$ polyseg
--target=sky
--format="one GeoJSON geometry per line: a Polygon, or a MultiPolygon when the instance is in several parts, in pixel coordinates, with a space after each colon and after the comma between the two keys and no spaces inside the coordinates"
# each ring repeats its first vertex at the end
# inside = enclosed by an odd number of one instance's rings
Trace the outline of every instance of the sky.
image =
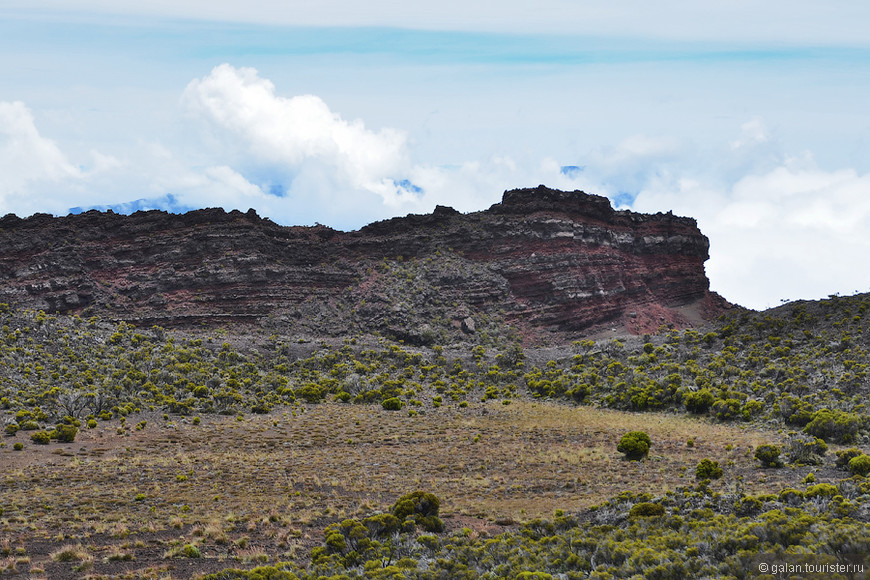
{"type": "Polygon", "coordinates": [[[132,3],[102,0],[4,0],[0,9],[0,213],[65,215],[95,208],[128,213],[141,209],[186,210],[207,207],[256,211],[282,225],[325,225],[350,231],[377,219],[432,211],[437,203],[470,213],[497,203],[506,189],[544,185],[608,196],[616,208],[649,213],[670,211],[695,218],[712,245],[706,268],[712,289],[737,304],[761,310],[791,300],[870,291],[870,22],[870,3],[856,1],[638,0],[440,1],[436,3],[332,0],[157,0],[132,3]]]}

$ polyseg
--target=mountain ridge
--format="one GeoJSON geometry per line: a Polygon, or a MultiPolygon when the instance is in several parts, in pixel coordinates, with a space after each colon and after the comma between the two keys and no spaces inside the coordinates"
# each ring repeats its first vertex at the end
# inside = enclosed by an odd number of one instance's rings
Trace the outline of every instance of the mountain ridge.
{"type": "Polygon", "coordinates": [[[711,290],[703,268],[710,244],[693,219],[660,213],[653,215],[613,209],[606,198],[578,191],[568,192],[541,187],[505,191],[502,201],[483,211],[465,214],[440,205],[430,214],[413,214],[372,223],[347,233],[324,226],[281,226],[250,211],[204,209],[176,215],[154,210],[125,215],[94,211],[62,217],[39,214],[24,219],[9,214],[0,220],[0,300],[24,307],[68,314],[97,314],[137,324],[157,324],[176,327],[246,323],[286,326],[314,334],[338,335],[377,332],[414,343],[425,344],[510,325],[531,341],[580,336],[607,327],[631,334],[650,332],[662,325],[679,328],[703,323],[731,307],[711,290]]]}

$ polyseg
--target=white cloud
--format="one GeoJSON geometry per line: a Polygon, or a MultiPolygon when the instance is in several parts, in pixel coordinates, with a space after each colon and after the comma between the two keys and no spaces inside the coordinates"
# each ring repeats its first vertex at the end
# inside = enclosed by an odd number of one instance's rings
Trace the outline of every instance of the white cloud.
{"type": "Polygon", "coordinates": [[[380,195],[389,204],[399,204],[406,197],[392,185],[407,167],[406,138],[403,132],[388,128],[375,132],[367,129],[361,120],[347,121],[333,111],[316,95],[304,95],[288,98],[276,95],[274,85],[251,68],[237,68],[224,64],[213,69],[207,77],[192,81],[184,92],[183,101],[189,109],[206,121],[215,132],[225,149],[222,153],[231,152],[235,162],[283,180],[291,180],[312,167],[320,169],[324,167],[334,176],[333,188],[364,190],[380,195]],[[241,150],[234,145],[241,140],[241,150]]]}
{"type": "Polygon", "coordinates": [[[788,162],[762,174],[745,176],[725,189],[707,186],[691,181],[650,183],[637,197],[634,208],[639,211],[660,211],[667,209],[696,218],[703,233],[711,239],[711,257],[706,267],[712,289],[739,304],[759,309],[777,305],[780,299],[817,299],[836,292],[870,291],[870,271],[863,267],[870,252],[870,174],[860,175],[853,170],[826,171],[804,163],[800,167],[788,162]]]}
{"type": "Polygon", "coordinates": [[[736,150],[745,147],[763,143],[769,140],[770,136],[768,131],[762,120],[757,117],[741,125],[741,138],[731,142],[731,148],[736,150]]]}
{"type": "Polygon", "coordinates": [[[36,127],[31,111],[22,102],[0,102],[0,211],[6,213],[17,207],[32,207],[31,213],[39,208],[38,201],[28,195],[29,188],[38,183],[56,183],[64,180],[81,178],[82,172],[68,161],[65,155],[52,140],[42,137],[36,127]]]}

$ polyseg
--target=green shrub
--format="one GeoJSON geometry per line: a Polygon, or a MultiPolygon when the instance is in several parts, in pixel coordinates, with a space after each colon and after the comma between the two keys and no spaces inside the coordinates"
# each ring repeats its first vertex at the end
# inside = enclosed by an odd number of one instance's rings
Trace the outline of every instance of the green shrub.
{"type": "Polygon", "coordinates": [[[28,420],[19,424],[21,430],[30,431],[39,430],[39,425],[36,421],[32,420],[28,420]]]}
{"type": "Polygon", "coordinates": [[[61,424],[56,427],[57,437],[58,442],[65,443],[70,443],[74,441],[78,431],[76,427],[72,425],[66,424],[61,424]]]}
{"type": "Polygon", "coordinates": [[[98,425],[96,420],[94,419],[89,419],[87,423],[87,427],[90,429],[96,428],[98,425]]]}
{"type": "Polygon", "coordinates": [[[9,423],[11,424],[6,425],[4,430],[7,435],[10,436],[15,436],[18,431],[20,430],[20,426],[18,424],[14,423],[9,423]]]}
{"type": "Polygon", "coordinates": [[[778,468],[783,466],[783,461],[779,458],[781,451],[779,447],[774,445],[766,444],[758,447],[755,452],[754,457],[760,461],[762,467],[771,468],[778,468]]]}
{"type": "Polygon", "coordinates": [[[804,428],[804,432],[814,436],[827,440],[831,440],[842,443],[849,443],[854,442],[860,425],[859,419],[856,415],[836,410],[821,409],[813,414],[812,419],[804,428]]]}
{"type": "Polygon", "coordinates": [[[388,537],[397,532],[400,531],[402,522],[399,518],[392,514],[378,514],[364,519],[361,524],[368,530],[368,534],[372,537],[388,537]]]}
{"type": "Polygon", "coordinates": [[[804,493],[798,490],[789,488],[781,491],[778,497],[779,501],[780,501],[788,505],[798,505],[803,502],[804,497],[804,493]]]}
{"type": "Polygon", "coordinates": [[[697,480],[702,480],[707,479],[711,480],[720,479],[723,475],[723,471],[718,462],[707,459],[703,459],[697,466],[695,476],[697,480]]]}
{"type": "Polygon", "coordinates": [[[864,455],[860,455],[851,459],[848,464],[848,470],[853,474],[866,477],[870,472],[870,456],[864,455]]]}
{"type": "Polygon", "coordinates": [[[197,546],[190,544],[185,544],[179,553],[180,556],[188,558],[201,558],[201,552],[197,546]]]}
{"type": "Polygon", "coordinates": [[[420,491],[416,491],[400,497],[392,507],[391,512],[394,516],[401,520],[413,515],[432,516],[438,516],[440,508],[440,501],[437,496],[431,493],[420,491]]]}
{"type": "Polygon", "coordinates": [[[397,411],[401,409],[404,403],[397,397],[392,397],[382,401],[382,405],[383,409],[391,411],[397,411]]]}
{"type": "Polygon", "coordinates": [[[50,443],[51,437],[50,433],[46,431],[37,431],[31,434],[31,439],[34,443],[42,445],[46,445],[50,443]]]}
{"type": "MultiPolygon", "coordinates": [[[[298,576],[285,568],[293,566],[290,564],[283,563],[276,566],[261,566],[250,570],[232,569],[225,569],[217,573],[202,576],[201,580],[298,580],[298,576]]],[[[332,576],[337,579],[347,578],[347,576],[332,576]]]]}
{"type": "Polygon", "coordinates": [[[20,451],[22,450],[24,446],[23,443],[19,442],[17,442],[13,445],[13,449],[16,451],[20,451]]]}
{"type": "Polygon", "coordinates": [[[644,517],[656,517],[665,515],[665,508],[661,504],[649,502],[641,502],[631,507],[629,514],[629,518],[644,517]]]}
{"type": "Polygon", "coordinates": [[[715,401],[712,407],[712,409],[717,419],[722,420],[727,420],[734,419],[738,417],[742,417],[742,403],[739,399],[733,398],[729,398],[725,399],[720,399],[715,401]]]}
{"type": "Polygon", "coordinates": [[[616,449],[625,455],[628,460],[639,460],[647,456],[651,445],[651,439],[647,433],[639,431],[632,431],[623,435],[616,449]]]}
{"type": "Polygon", "coordinates": [[[836,452],[836,459],[835,463],[838,468],[844,469],[848,469],[848,463],[854,458],[863,455],[862,451],[853,447],[853,448],[842,450],[836,452]]]}
{"type": "Polygon", "coordinates": [[[740,516],[749,516],[759,512],[762,509],[763,505],[762,501],[752,496],[747,496],[742,498],[735,504],[734,509],[735,513],[740,516]]]}
{"type": "Polygon", "coordinates": [[[808,465],[818,465],[823,462],[822,458],[825,454],[828,448],[827,444],[821,439],[803,434],[795,434],[786,442],[785,451],[790,462],[808,465]]]}
{"type": "Polygon", "coordinates": [[[323,391],[316,384],[310,383],[298,388],[294,391],[294,395],[298,398],[301,398],[311,404],[319,403],[323,397],[323,391]]]}
{"type": "Polygon", "coordinates": [[[840,493],[836,486],[825,483],[821,483],[808,487],[805,493],[805,498],[826,497],[831,498],[838,495],[840,493]]]}
{"type": "Polygon", "coordinates": [[[684,398],[684,403],[687,410],[692,413],[699,414],[706,413],[713,404],[715,400],[713,394],[707,389],[706,388],[690,393],[684,398]]]}

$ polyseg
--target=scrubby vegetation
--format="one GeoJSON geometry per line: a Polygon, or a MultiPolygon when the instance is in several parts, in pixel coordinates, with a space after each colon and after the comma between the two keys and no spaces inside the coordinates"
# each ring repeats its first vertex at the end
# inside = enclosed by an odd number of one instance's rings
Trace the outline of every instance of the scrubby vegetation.
{"type": "Polygon", "coordinates": [[[614,340],[584,340],[554,348],[523,348],[510,331],[499,337],[495,324],[469,342],[437,346],[438,333],[413,346],[370,335],[323,341],[253,329],[177,331],[0,307],[0,457],[12,466],[1,475],[5,492],[0,511],[0,537],[9,537],[7,566],[23,571],[28,537],[39,533],[39,545],[74,546],[77,559],[46,553],[28,572],[38,578],[41,567],[86,575],[111,563],[140,578],[189,577],[197,570],[211,578],[581,578],[736,576],[760,553],[866,554],[870,511],[869,400],[870,300],[864,296],[786,306],[766,313],[734,312],[709,328],[614,340]]]}
{"type": "Polygon", "coordinates": [[[412,348],[382,339],[351,338],[338,345],[273,335],[240,349],[217,332],[194,337],[170,333],[160,328],[138,329],[124,323],[110,325],[97,319],[65,318],[5,307],[0,315],[0,405],[12,412],[14,423],[8,420],[5,429],[46,429],[68,417],[91,425],[145,410],[162,410],[174,415],[256,413],[330,400],[352,403],[378,403],[391,410],[410,406],[413,414],[425,411],[424,399],[438,405],[477,398],[507,401],[522,396],[559,399],[628,411],[682,411],[723,421],[775,423],[830,443],[851,444],[870,433],[867,403],[870,392],[870,299],[864,296],[795,304],[763,314],[740,312],[722,317],[713,330],[676,332],[666,330],[632,346],[619,341],[578,341],[547,361],[511,342],[485,337],[490,346],[412,348]]]}
{"type": "Polygon", "coordinates": [[[789,554],[813,554],[818,562],[870,562],[870,540],[866,525],[852,517],[868,507],[870,485],[867,481],[843,480],[837,486],[827,485],[823,489],[809,488],[805,494],[792,490],[756,497],[711,492],[707,487],[685,488],[659,496],[623,494],[593,509],[590,518],[582,520],[560,512],[551,520],[537,519],[524,524],[517,531],[483,538],[464,528],[450,534],[423,533],[394,521],[385,526],[381,515],[362,522],[347,521],[327,529],[324,547],[316,549],[309,568],[287,563],[245,571],[236,569],[206,576],[202,580],[274,578],[318,579],[323,578],[389,578],[393,579],[488,578],[662,578],[745,577],[747,570],[755,570],[761,554],[774,561],[789,554]]]}

